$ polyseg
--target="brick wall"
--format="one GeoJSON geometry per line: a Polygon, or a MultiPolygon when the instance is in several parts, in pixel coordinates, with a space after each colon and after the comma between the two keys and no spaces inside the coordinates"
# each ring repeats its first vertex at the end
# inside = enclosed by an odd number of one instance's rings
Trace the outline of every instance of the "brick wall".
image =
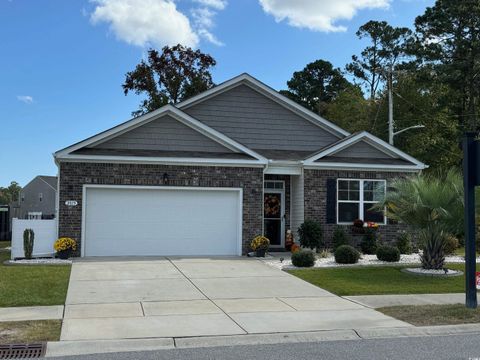
{"type": "MultiPolygon", "coordinates": [[[[400,177],[405,176],[405,173],[393,172],[346,171],[336,170],[318,170],[304,169],[305,204],[305,219],[317,220],[321,223],[324,230],[324,239],[327,246],[331,246],[331,240],[336,224],[326,224],[327,179],[347,178],[358,179],[378,179],[387,180],[387,188],[389,180],[400,177]]],[[[399,232],[407,230],[407,226],[403,224],[388,224],[380,226],[378,232],[383,242],[390,243],[394,243],[399,232]]],[[[343,226],[346,232],[352,239],[353,245],[357,245],[361,240],[361,236],[351,236],[351,230],[350,226],[343,226]]]]}
{"type": "MultiPolygon", "coordinates": [[[[238,187],[243,188],[243,253],[247,251],[247,245],[254,236],[262,232],[262,212],[263,170],[258,168],[214,167],[135,164],[85,163],[70,162],[62,162],[60,166],[60,184],[59,235],[71,237],[81,243],[82,199],[83,184],[128,185],[155,186],[187,186],[210,187],[238,187]],[[64,204],[66,200],[78,200],[78,205],[74,207],[68,207],[64,204]],[[164,173],[168,174],[168,183],[164,184],[163,177],[164,173]]],[[[80,255],[80,245],[76,255],[80,255]]]]}

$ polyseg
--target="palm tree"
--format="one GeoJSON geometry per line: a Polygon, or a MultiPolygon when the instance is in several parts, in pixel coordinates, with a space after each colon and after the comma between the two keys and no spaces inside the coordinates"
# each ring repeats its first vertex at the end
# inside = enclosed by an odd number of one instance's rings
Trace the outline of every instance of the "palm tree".
{"type": "Polygon", "coordinates": [[[411,177],[396,179],[390,184],[391,188],[382,203],[377,205],[377,209],[386,209],[386,214],[389,218],[409,225],[418,232],[420,243],[423,249],[423,253],[421,257],[422,267],[426,269],[443,269],[445,258],[444,249],[446,237],[451,234],[455,235],[462,234],[464,221],[463,216],[464,203],[463,194],[463,184],[461,175],[455,171],[450,171],[444,175],[436,176],[419,174],[411,177]]]}

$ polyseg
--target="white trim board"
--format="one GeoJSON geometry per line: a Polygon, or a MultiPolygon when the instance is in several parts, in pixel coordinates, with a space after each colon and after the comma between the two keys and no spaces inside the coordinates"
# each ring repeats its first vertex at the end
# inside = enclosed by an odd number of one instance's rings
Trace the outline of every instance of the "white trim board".
{"type": "Polygon", "coordinates": [[[99,163],[135,163],[140,164],[189,165],[216,166],[239,167],[264,167],[264,164],[258,160],[227,159],[205,158],[189,158],[167,157],[148,157],[126,156],[87,155],[66,155],[61,158],[61,161],[74,162],[99,163]]]}
{"type": "MultiPolygon", "coordinates": [[[[171,105],[166,105],[161,108],[152,112],[126,122],[73,145],[58,151],[54,154],[55,160],[60,160],[68,158],[75,151],[87,146],[92,146],[111,139],[128,131],[142,125],[167,115],[171,116],[185,125],[197,131],[211,139],[235,152],[247,154],[258,160],[256,162],[266,163],[267,159],[254,151],[219,132],[211,128],[171,105]]],[[[76,155],[77,158],[86,157],[82,155],[76,155]]],[[[156,162],[153,157],[151,161],[156,162]]]]}
{"type": "Polygon", "coordinates": [[[85,240],[86,228],[86,221],[87,191],[89,188],[124,189],[132,190],[130,189],[147,190],[170,191],[184,190],[187,191],[231,191],[238,192],[238,216],[237,241],[237,255],[242,256],[243,234],[243,188],[219,187],[203,187],[181,186],[153,186],[131,185],[108,185],[84,184],[82,187],[82,198],[81,231],[81,257],[85,257],[85,252],[86,244],[85,240]]]}
{"type": "Polygon", "coordinates": [[[305,165],[303,169],[322,170],[342,170],[365,171],[381,171],[404,172],[417,172],[426,168],[412,165],[413,166],[405,165],[393,165],[361,164],[356,164],[336,162],[326,162],[324,163],[317,163],[313,165],[305,165]]]}
{"type": "Polygon", "coordinates": [[[262,94],[305,119],[340,138],[350,135],[350,133],[302,106],[273,89],[247,73],[243,73],[212,88],[204,92],[177,104],[177,107],[181,109],[187,108],[221,93],[243,84],[262,94]]]}
{"type": "Polygon", "coordinates": [[[402,169],[421,170],[427,168],[428,166],[418,160],[389,144],[377,137],[363,130],[362,132],[350,137],[344,141],[340,141],[335,145],[323,150],[307,159],[303,162],[305,166],[320,167],[330,167],[334,168],[341,167],[357,168],[386,169],[402,169]],[[380,151],[381,151],[390,156],[395,155],[402,159],[412,163],[412,165],[395,165],[373,164],[356,164],[340,162],[329,162],[321,163],[315,162],[326,156],[332,155],[362,140],[373,146],[380,151]]]}

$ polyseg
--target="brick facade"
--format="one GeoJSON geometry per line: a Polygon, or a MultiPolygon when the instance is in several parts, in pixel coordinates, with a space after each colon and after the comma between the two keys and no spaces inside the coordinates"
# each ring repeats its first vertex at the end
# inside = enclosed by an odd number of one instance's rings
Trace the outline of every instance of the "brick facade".
{"type": "Polygon", "coordinates": [[[76,255],[80,254],[82,210],[83,201],[82,196],[84,184],[125,185],[154,186],[224,187],[234,187],[243,189],[243,253],[247,251],[248,244],[254,236],[262,233],[263,209],[263,168],[257,168],[190,166],[157,165],[143,164],[121,164],[99,163],[63,162],[60,165],[60,183],[59,194],[60,198],[59,221],[59,235],[71,237],[78,241],[80,245],[76,255]],[[69,207],[64,204],[68,200],[78,200],[78,205],[74,207],[69,207]],[[163,175],[168,173],[168,183],[164,184],[163,175]]]}
{"type": "MultiPolygon", "coordinates": [[[[396,178],[405,176],[405,173],[393,172],[361,171],[323,170],[304,169],[304,185],[305,193],[304,197],[305,207],[305,219],[309,219],[317,221],[321,223],[324,230],[324,239],[327,246],[331,246],[332,237],[336,224],[327,224],[326,218],[327,198],[327,179],[349,178],[356,179],[376,179],[387,180],[387,188],[389,180],[396,178]]],[[[407,230],[407,226],[403,224],[388,224],[386,225],[381,225],[378,231],[381,241],[388,243],[394,243],[399,232],[407,230]]],[[[342,225],[345,229],[346,233],[352,238],[352,245],[357,245],[362,236],[351,236],[351,227],[342,225]]]]}

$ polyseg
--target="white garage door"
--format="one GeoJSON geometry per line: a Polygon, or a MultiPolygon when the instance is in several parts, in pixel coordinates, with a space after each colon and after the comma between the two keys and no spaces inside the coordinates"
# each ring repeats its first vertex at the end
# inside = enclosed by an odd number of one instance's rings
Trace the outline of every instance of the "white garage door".
{"type": "Polygon", "coordinates": [[[176,188],[100,187],[85,187],[84,219],[84,246],[82,250],[84,256],[122,256],[189,255],[241,255],[241,192],[237,189],[176,188]]]}

